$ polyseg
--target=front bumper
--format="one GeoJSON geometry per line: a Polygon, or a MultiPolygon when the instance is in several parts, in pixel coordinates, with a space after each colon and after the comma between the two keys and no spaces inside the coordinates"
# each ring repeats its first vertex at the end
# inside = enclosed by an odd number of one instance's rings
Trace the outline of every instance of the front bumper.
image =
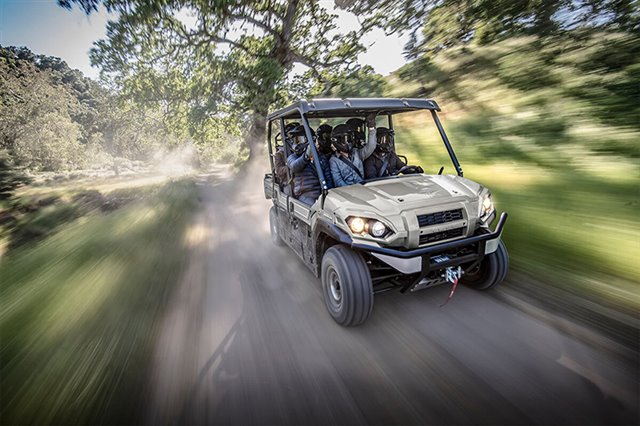
{"type": "Polygon", "coordinates": [[[497,249],[508,214],[503,211],[494,231],[484,230],[481,234],[457,240],[411,250],[401,250],[353,242],[351,244],[352,248],[359,251],[367,252],[402,273],[407,274],[419,273],[423,276],[432,271],[477,261],[481,261],[484,256],[493,252],[497,249]],[[457,256],[451,256],[442,254],[463,247],[470,247],[476,245],[473,253],[457,256]]]}

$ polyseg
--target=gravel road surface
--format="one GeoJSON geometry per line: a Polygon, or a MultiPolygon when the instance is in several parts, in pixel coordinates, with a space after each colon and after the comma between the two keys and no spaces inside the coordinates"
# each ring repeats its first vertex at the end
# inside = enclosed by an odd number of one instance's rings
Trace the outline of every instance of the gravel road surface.
{"type": "Polygon", "coordinates": [[[508,288],[511,278],[494,292],[478,292],[462,287],[447,306],[440,308],[450,288],[443,286],[407,295],[391,292],[376,296],[372,318],[363,326],[344,329],[333,322],[324,307],[318,279],[286,248],[277,248],[270,243],[267,223],[269,203],[262,197],[260,168],[237,183],[230,179],[200,178],[200,208],[189,231],[190,258],[161,325],[149,381],[147,421],[151,423],[222,424],[638,424],[638,352],[585,329],[578,324],[557,328],[552,314],[536,308],[527,309],[526,301],[511,303],[508,288]]]}

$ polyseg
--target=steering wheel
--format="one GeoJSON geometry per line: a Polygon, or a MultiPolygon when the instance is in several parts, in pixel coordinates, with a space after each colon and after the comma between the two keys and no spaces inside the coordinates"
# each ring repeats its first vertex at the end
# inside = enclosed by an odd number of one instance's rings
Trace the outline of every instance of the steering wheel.
{"type": "Polygon", "coordinates": [[[424,173],[423,169],[419,166],[411,165],[405,165],[396,171],[391,175],[395,176],[401,174],[415,174],[424,173]]]}

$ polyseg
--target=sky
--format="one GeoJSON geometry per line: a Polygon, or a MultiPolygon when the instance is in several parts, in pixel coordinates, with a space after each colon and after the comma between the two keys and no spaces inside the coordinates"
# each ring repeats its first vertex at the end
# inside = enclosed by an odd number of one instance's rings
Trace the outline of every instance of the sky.
{"type": "MultiPolygon", "coordinates": [[[[66,61],[70,67],[78,69],[91,78],[97,78],[99,70],[91,67],[88,56],[88,52],[94,42],[105,36],[108,15],[104,12],[87,16],[76,7],[71,11],[59,7],[55,0],[0,0],[0,46],[26,46],[35,53],[59,57],[66,61]]],[[[401,53],[407,37],[387,36],[379,29],[370,33],[362,42],[369,47],[367,52],[360,55],[358,59],[361,64],[371,65],[375,71],[383,75],[387,75],[406,63],[401,53]]],[[[338,23],[340,28],[347,30],[358,25],[355,16],[341,11],[335,11],[339,14],[338,23]]],[[[320,0],[325,7],[332,7],[334,0],[320,0]]]]}

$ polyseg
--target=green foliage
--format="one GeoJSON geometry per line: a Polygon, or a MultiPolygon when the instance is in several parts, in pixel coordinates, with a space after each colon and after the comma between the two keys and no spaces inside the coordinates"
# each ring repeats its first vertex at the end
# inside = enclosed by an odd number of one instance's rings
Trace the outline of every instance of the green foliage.
{"type": "Polygon", "coordinates": [[[37,117],[49,113],[59,113],[66,114],[79,108],[79,101],[73,97],[67,87],[56,85],[52,71],[46,69],[40,70],[36,61],[37,57],[24,48],[19,49],[11,48],[0,48],[0,111],[2,118],[0,122],[0,146],[11,151],[17,138],[21,136],[22,131],[37,117]]]}
{"type": "Polygon", "coordinates": [[[146,200],[105,215],[90,215],[83,220],[61,225],[66,213],[62,210],[37,220],[61,224],[58,232],[35,245],[18,248],[0,261],[0,342],[2,389],[13,397],[1,399],[0,409],[4,423],[114,424],[145,421],[138,407],[144,396],[131,397],[131,389],[143,389],[146,378],[144,372],[149,363],[154,341],[154,327],[163,315],[162,309],[173,289],[188,249],[183,242],[196,197],[196,185],[190,181],[177,181],[165,186],[146,200]]]}
{"type": "Polygon", "coordinates": [[[265,117],[269,110],[283,105],[290,97],[291,89],[298,90],[303,87],[291,73],[296,63],[309,69],[308,77],[316,81],[304,87],[316,89],[324,85],[323,93],[328,93],[334,75],[355,72],[354,61],[363,48],[359,40],[364,31],[341,32],[336,23],[336,17],[323,8],[318,0],[302,1],[295,0],[202,2],[193,0],[175,0],[159,4],[138,0],[71,0],[58,2],[65,8],[77,3],[85,12],[91,13],[101,2],[119,17],[109,25],[106,39],[97,42],[91,53],[92,62],[101,67],[104,76],[130,98],[152,103],[167,113],[172,126],[199,140],[211,128],[231,119],[235,120],[252,149],[260,147],[264,139],[265,117]],[[188,24],[176,17],[186,12],[195,19],[188,24]]]}
{"type": "Polygon", "coordinates": [[[15,190],[22,185],[29,183],[30,179],[22,172],[22,170],[16,167],[12,159],[9,155],[7,151],[0,150],[0,200],[5,200],[11,198],[15,190]]]}
{"type": "Polygon", "coordinates": [[[608,34],[599,33],[579,45],[577,50],[569,54],[570,59],[577,61],[576,68],[584,73],[585,77],[581,80],[566,85],[566,93],[586,103],[596,113],[598,119],[612,125],[640,128],[640,102],[640,61],[636,58],[640,57],[640,36],[633,34],[618,33],[608,34]]]}
{"type": "MultiPolygon", "coordinates": [[[[463,115],[452,123],[452,130],[461,141],[470,140],[483,155],[499,155],[495,151],[502,151],[523,158],[531,158],[526,152],[544,147],[575,144],[594,152],[604,152],[636,157],[640,156],[638,139],[640,108],[637,100],[640,95],[640,62],[624,53],[626,49],[637,49],[638,37],[623,33],[596,33],[587,38],[581,31],[564,38],[553,37],[543,38],[529,37],[510,39],[486,46],[473,46],[453,48],[434,56],[426,55],[400,69],[397,73],[398,81],[391,90],[395,96],[427,96],[439,98],[448,109],[458,110],[463,115]],[[588,58],[600,57],[602,44],[608,46],[613,55],[590,66],[591,71],[586,72],[588,58]]],[[[553,160],[545,159],[546,164],[552,164],[553,160]]]]}
{"type": "Polygon", "coordinates": [[[78,211],[77,207],[69,203],[56,203],[56,204],[42,208],[31,214],[19,219],[10,230],[8,249],[12,250],[29,243],[35,243],[43,238],[52,234],[65,224],[70,222],[78,217],[78,211]]]}
{"type": "Polygon", "coordinates": [[[482,45],[516,36],[531,35],[542,37],[563,34],[567,31],[595,28],[616,31],[637,32],[640,28],[640,9],[638,0],[441,0],[401,0],[402,7],[398,7],[398,0],[356,0],[342,3],[344,7],[362,16],[364,21],[384,29],[388,32],[409,31],[412,35],[405,49],[409,57],[416,57],[426,53],[431,54],[456,46],[475,42],[482,45]]]}
{"type": "Polygon", "coordinates": [[[387,84],[385,78],[380,75],[375,73],[372,67],[368,66],[364,66],[353,72],[340,74],[334,77],[334,82],[331,88],[331,95],[338,97],[379,97],[383,96],[387,84]]]}
{"type": "MultiPolygon", "coordinates": [[[[498,59],[497,75],[504,83],[513,88],[526,91],[540,89],[560,84],[561,80],[555,75],[553,67],[549,67],[544,62],[544,58],[539,55],[532,49],[521,49],[521,50],[509,52],[498,59]]],[[[538,47],[535,43],[527,47],[537,48],[538,47]]]]}
{"type": "MultiPolygon", "coordinates": [[[[186,140],[185,129],[194,119],[185,114],[163,115],[159,104],[151,104],[144,99],[134,99],[130,93],[112,94],[93,81],[83,77],[79,71],[70,69],[65,62],[57,58],[34,54],[26,48],[0,48],[0,114],[0,148],[5,148],[16,162],[32,170],[58,171],[89,167],[106,166],[118,158],[133,160],[147,160],[161,147],[176,146],[178,137],[182,141],[186,140]]],[[[205,127],[207,135],[196,134],[203,138],[211,133],[210,127],[205,127]]],[[[138,81],[154,84],[152,77],[138,81]]]]}
{"type": "Polygon", "coordinates": [[[78,124],[72,121],[70,117],[62,112],[53,111],[32,117],[22,128],[20,134],[15,140],[13,150],[15,158],[21,163],[33,170],[53,171],[79,168],[84,160],[79,141],[81,132],[78,124]]]}

